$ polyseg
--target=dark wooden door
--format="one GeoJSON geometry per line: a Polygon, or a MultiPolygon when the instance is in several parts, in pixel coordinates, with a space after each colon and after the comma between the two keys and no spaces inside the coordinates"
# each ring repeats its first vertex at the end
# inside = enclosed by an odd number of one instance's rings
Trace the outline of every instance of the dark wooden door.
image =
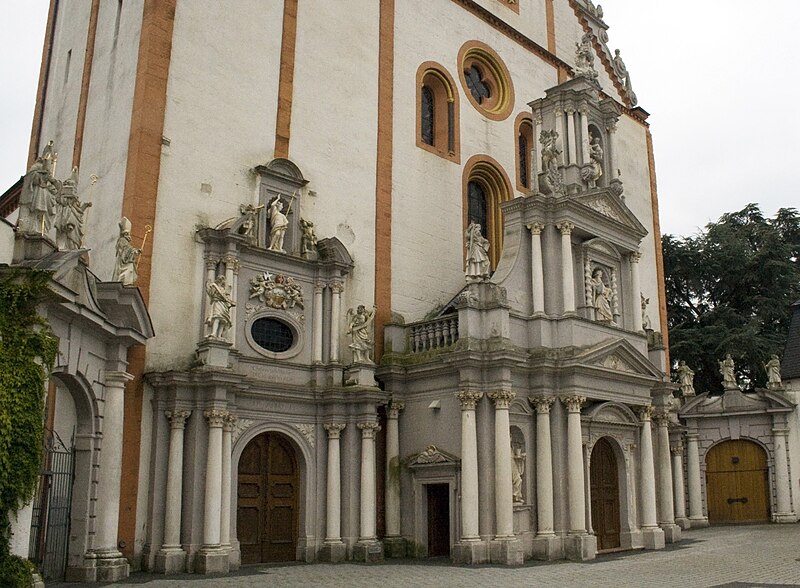
{"type": "Polygon", "coordinates": [[[601,438],[595,445],[591,454],[590,471],[591,515],[592,526],[597,538],[599,550],[606,550],[620,547],[620,511],[618,473],[617,463],[611,445],[605,438],[601,438]]]}
{"type": "Polygon", "coordinates": [[[710,449],[706,458],[706,476],[708,511],[709,521],[713,523],[769,522],[768,473],[766,452],[754,442],[743,440],[732,440],[718,444],[710,449]]]}
{"type": "Polygon", "coordinates": [[[450,556],[450,517],[449,484],[428,484],[427,489],[428,509],[428,556],[450,556]]]}
{"type": "Polygon", "coordinates": [[[265,433],[253,439],[243,450],[238,467],[238,484],[237,535],[241,545],[242,564],[296,560],[299,480],[297,464],[293,449],[286,439],[276,433],[265,433]]]}

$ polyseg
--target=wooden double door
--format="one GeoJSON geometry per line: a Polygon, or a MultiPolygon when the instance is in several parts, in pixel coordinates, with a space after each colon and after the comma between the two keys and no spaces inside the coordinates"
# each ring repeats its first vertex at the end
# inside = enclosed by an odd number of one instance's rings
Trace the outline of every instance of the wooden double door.
{"type": "Polygon", "coordinates": [[[620,509],[618,471],[617,461],[610,443],[606,438],[600,438],[591,452],[590,471],[591,517],[592,527],[597,538],[599,550],[615,549],[621,547],[620,536],[620,509]]]}
{"type": "Polygon", "coordinates": [[[276,433],[264,433],[251,440],[243,451],[239,461],[237,491],[238,500],[237,517],[237,536],[240,544],[242,564],[283,561],[291,561],[297,558],[299,471],[294,450],[286,438],[276,433]]]}
{"type": "Polygon", "coordinates": [[[756,443],[745,440],[731,440],[720,443],[709,450],[706,459],[706,478],[708,515],[710,523],[769,522],[768,468],[766,452],[756,443]]]}

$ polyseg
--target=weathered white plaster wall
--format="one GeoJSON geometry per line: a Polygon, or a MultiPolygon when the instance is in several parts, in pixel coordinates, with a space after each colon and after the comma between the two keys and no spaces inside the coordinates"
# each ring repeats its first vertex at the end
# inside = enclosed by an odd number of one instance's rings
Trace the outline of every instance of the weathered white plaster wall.
{"type": "MultiPolygon", "coordinates": [[[[515,0],[519,6],[519,15],[509,8],[506,0],[476,0],[476,3],[482,6],[532,40],[543,47],[547,48],[547,25],[545,7],[545,0],[515,0]]],[[[469,16],[472,21],[476,18],[469,16]]]]}

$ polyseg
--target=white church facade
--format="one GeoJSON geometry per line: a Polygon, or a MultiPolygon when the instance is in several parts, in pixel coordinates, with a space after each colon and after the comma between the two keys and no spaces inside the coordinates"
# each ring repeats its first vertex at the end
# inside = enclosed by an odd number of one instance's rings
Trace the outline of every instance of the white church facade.
{"type": "Polygon", "coordinates": [[[234,7],[178,0],[135,0],[122,3],[51,3],[27,176],[0,200],[2,241],[10,266],[48,268],[67,299],[48,314],[63,348],[48,390],[47,428],[74,457],[65,541],[43,523],[41,501],[19,514],[14,548],[25,556],[51,559],[52,576],[79,581],[118,580],[135,568],[162,572],[226,573],[246,564],[279,561],[377,561],[383,558],[449,556],[455,563],[519,565],[528,559],[592,560],[600,550],[662,548],[689,527],[709,524],[709,498],[724,482],[707,482],[706,454],[722,441],[755,438],[765,456],[767,516],[779,522],[795,522],[796,404],[783,388],[722,400],[683,397],[670,379],[653,143],[619,52],[612,52],[602,9],[588,0],[242,1],[234,7]]]}

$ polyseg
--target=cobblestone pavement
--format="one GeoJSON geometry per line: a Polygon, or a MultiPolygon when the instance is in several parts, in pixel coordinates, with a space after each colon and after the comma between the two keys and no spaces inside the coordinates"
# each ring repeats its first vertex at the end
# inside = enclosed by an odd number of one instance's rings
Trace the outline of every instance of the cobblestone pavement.
{"type": "Polygon", "coordinates": [[[147,588],[191,588],[222,587],[238,588],[254,586],[284,587],[301,586],[348,587],[454,587],[463,588],[489,586],[556,586],[629,587],[654,586],[703,587],[800,586],[800,525],[761,525],[710,528],[684,532],[684,540],[661,551],[622,552],[600,556],[594,561],[582,563],[562,562],[551,563],[529,562],[523,567],[513,568],[490,566],[469,567],[453,566],[444,559],[391,561],[383,564],[307,564],[247,566],[235,574],[222,577],[205,577],[197,575],[161,576],[137,573],[115,586],[143,585],[147,588]]]}

